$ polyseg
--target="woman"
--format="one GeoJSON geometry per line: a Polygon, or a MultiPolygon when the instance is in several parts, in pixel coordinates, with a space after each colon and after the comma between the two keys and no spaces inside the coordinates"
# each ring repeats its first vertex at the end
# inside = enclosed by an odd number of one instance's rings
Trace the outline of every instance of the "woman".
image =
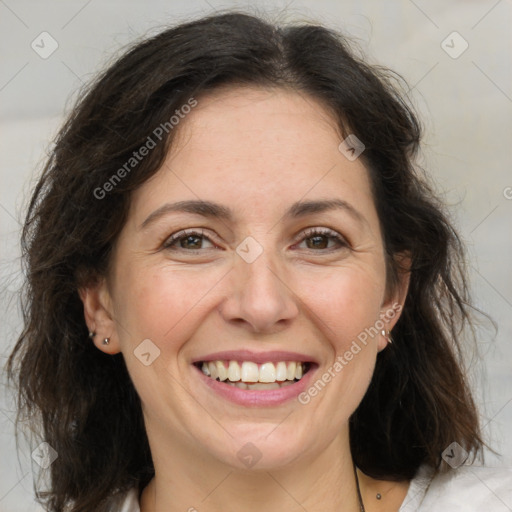
{"type": "Polygon", "coordinates": [[[21,414],[39,414],[45,461],[51,476],[49,487],[39,495],[49,511],[304,511],[374,511],[503,510],[512,484],[511,474],[468,466],[483,450],[478,418],[462,365],[462,329],[470,317],[460,241],[413,159],[420,144],[420,126],[387,72],[358,60],[343,37],[317,25],[278,27],[250,15],[230,13],[200,19],[168,30],[133,47],[90,85],[63,127],[31,201],[22,237],[29,279],[24,300],[26,325],[9,361],[10,376],[18,379],[21,414]]]}

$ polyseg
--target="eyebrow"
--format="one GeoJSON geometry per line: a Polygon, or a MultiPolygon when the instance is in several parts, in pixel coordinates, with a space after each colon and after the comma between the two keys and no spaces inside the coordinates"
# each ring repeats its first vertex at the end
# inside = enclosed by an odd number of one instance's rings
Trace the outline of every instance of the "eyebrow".
{"type": "MultiPolygon", "coordinates": [[[[198,200],[188,200],[172,203],[167,203],[157,209],[148,216],[140,226],[140,230],[147,227],[158,219],[170,213],[188,213],[210,218],[233,222],[235,216],[233,211],[229,207],[208,201],[198,200]]],[[[283,220],[297,219],[308,215],[336,210],[342,210],[346,212],[360,223],[367,223],[365,217],[349,203],[336,197],[335,199],[318,200],[310,201],[300,201],[293,204],[288,208],[282,218],[283,220]]]]}

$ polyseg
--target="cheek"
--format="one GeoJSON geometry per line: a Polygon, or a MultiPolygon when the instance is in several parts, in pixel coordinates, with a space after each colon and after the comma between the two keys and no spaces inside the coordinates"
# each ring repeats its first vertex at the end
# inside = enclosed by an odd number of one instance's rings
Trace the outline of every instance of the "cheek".
{"type": "Polygon", "coordinates": [[[321,322],[315,322],[324,329],[324,334],[337,353],[344,352],[359,335],[367,329],[373,326],[378,319],[385,290],[385,281],[375,265],[371,270],[358,265],[348,266],[335,269],[327,275],[306,277],[300,286],[305,292],[302,298],[308,307],[321,322]]]}
{"type": "Polygon", "coordinates": [[[305,401],[310,401],[321,416],[323,410],[328,410],[328,422],[333,433],[339,428],[340,422],[345,422],[356,409],[365,394],[373,375],[376,359],[379,331],[374,328],[378,320],[385,288],[385,281],[378,272],[363,271],[361,267],[348,268],[338,269],[328,279],[310,280],[308,288],[308,307],[316,318],[315,323],[321,331],[320,339],[324,339],[324,346],[332,356],[325,362],[316,380],[301,398],[305,401]],[[318,383],[319,379],[327,384],[318,383]],[[323,393],[324,385],[327,391],[323,393]]]}
{"type": "Polygon", "coordinates": [[[193,319],[200,315],[208,301],[208,292],[214,289],[217,281],[222,278],[223,273],[216,270],[209,272],[199,272],[192,269],[181,269],[164,264],[148,267],[127,264],[117,281],[122,284],[118,291],[118,295],[121,306],[120,322],[124,323],[133,343],[146,338],[152,339],[165,352],[178,348],[193,332],[193,319]]]}
{"type": "Polygon", "coordinates": [[[215,271],[198,273],[172,267],[167,263],[150,267],[130,262],[118,264],[119,271],[116,276],[116,292],[118,333],[122,349],[129,372],[147,413],[158,415],[169,407],[169,399],[173,404],[183,391],[182,386],[174,386],[178,363],[178,357],[186,343],[194,334],[208,304],[208,291],[214,289],[215,284],[222,275],[215,271]],[[152,362],[147,366],[135,357],[142,341],[149,339],[159,350],[158,356],[153,359],[153,348],[149,348],[152,362]],[[170,385],[175,391],[170,396],[166,391],[170,385]],[[155,393],[155,389],[161,389],[161,393],[155,393]]]}

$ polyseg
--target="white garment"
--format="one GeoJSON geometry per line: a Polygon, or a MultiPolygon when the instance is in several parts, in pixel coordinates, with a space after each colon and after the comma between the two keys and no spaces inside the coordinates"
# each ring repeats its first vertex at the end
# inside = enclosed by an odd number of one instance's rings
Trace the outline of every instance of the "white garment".
{"type": "MultiPolygon", "coordinates": [[[[426,466],[421,466],[415,477],[410,483],[408,492],[398,512],[512,512],[512,469],[498,468],[489,468],[473,466],[463,466],[446,474],[438,475],[432,479],[432,470],[426,466]]],[[[113,512],[140,512],[137,489],[134,488],[127,493],[121,507],[113,512]]]]}

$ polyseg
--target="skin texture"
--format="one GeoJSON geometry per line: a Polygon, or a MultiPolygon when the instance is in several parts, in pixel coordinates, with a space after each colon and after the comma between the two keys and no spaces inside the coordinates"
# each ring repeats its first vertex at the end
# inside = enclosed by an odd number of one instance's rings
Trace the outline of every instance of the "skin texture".
{"type": "MultiPolygon", "coordinates": [[[[81,292],[88,327],[98,333],[94,341],[99,349],[112,355],[121,351],[141,399],[156,475],[141,495],[141,512],[190,510],[212,511],[359,511],[348,437],[348,419],[361,401],[372,377],[377,352],[386,348],[387,340],[381,335],[374,336],[328,385],[305,406],[294,400],[278,406],[242,407],[217,396],[201,381],[191,363],[194,358],[216,351],[246,349],[254,351],[289,350],[304,353],[319,362],[318,375],[329,369],[364,329],[374,325],[394,304],[403,304],[408,284],[405,276],[390,297],[386,292],[385,258],[377,213],[372,198],[368,173],[361,160],[350,161],[337,149],[342,139],[331,116],[315,99],[290,91],[240,87],[215,91],[198,99],[198,105],[179,125],[177,135],[163,168],[133,194],[128,219],[116,243],[109,276],[81,292]],[[142,228],[145,218],[166,203],[198,199],[212,201],[233,209],[234,221],[212,219],[189,213],[167,213],[142,228]],[[282,216],[293,202],[341,198],[355,208],[364,219],[358,220],[345,210],[316,213],[292,220],[282,216]],[[235,252],[238,245],[250,235],[264,250],[254,262],[248,263],[235,252]],[[134,354],[135,348],[147,338],[160,349],[160,355],[147,367],[134,354]],[[202,228],[205,238],[177,241],[171,249],[163,246],[173,232],[202,228]],[[249,442],[256,446],[262,457],[250,470],[236,455],[249,442]],[[317,242],[303,231],[314,228],[331,228],[346,240],[346,246],[323,236],[317,242]],[[104,337],[111,338],[108,346],[100,344],[104,337]]],[[[386,483],[386,503],[374,503],[379,483],[360,474],[365,510],[398,510],[408,485],[386,483]]],[[[399,317],[398,313],[385,327],[391,330],[399,317]]]]}

